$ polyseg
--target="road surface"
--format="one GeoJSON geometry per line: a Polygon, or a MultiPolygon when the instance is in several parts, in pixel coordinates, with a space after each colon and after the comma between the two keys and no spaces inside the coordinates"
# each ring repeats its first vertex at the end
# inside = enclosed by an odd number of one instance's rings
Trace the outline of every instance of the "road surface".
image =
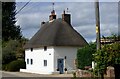
{"type": "Polygon", "coordinates": [[[60,78],[65,79],[63,78],[68,79],[68,77],[72,77],[74,75],[70,74],[56,74],[50,75],[36,74],[31,73],[17,72],[12,72],[0,71],[2,74],[2,79],[51,79],[49,78],[53,79],[57,79],[59,77],[59,79],[60,79],[60,78]]]}

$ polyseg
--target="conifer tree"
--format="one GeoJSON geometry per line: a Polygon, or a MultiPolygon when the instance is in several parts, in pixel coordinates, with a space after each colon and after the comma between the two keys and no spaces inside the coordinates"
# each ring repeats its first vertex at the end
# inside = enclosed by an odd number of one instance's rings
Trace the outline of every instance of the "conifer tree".
{"type": "Polygon", "coordinates": [[[16,3],[14,2],[2,2],[2,40],[7,41],[11,39],[17,39],[21,38],[21,31],[20,26],[17,26],[15,25],[16,21],[15,14],[16,16],[16,3]]]}

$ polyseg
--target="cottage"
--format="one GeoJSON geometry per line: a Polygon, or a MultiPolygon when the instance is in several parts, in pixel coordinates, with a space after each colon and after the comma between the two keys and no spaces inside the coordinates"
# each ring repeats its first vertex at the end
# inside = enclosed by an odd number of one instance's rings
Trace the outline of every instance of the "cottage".
{"type": "Polygon", "coordinates": [[[70,14],[66,14],[64,10],[64,13],[63,11],[62,18],[56,18],[55,10],[54,9],[51,13],[51,15],[49,17],[49,21],[47,22],[43,22],[41,23],[41,27],[37,33],[28,41],[24,47],[25,49],[25,55],[26,69],[21,69],[20,71],[24,72],[28,72],[42,74],[51,74],[55,72],[59,72],[61,74],[65,72],[66,70],[68,71],[75,70],[75,67],[74,62],[76,58],[77,50],[80,47],[82,47],[86,45],[87,43],[83,37],[75,30],[73,28],[71,24],[71,16],[70,14]]]}

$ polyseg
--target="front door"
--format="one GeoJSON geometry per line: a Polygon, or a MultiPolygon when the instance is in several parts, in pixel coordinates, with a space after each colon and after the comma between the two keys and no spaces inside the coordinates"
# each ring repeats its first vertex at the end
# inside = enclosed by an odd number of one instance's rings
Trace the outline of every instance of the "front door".
{"type": "Polygon", "coordinates": [[[64,70],[64,59],[59,59],[57,60],[58,64],[58,68],[60,72],[60,74],[63,74],[64,70]]]}

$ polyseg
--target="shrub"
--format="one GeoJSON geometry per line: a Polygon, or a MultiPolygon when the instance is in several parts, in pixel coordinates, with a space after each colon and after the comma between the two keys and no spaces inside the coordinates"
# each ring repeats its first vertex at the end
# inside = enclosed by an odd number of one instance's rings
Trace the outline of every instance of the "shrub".
{"type": "Polygon", "coordinates": [[[116,42],[117,43],[107,44],[101,47],[101,49],[95,52],[94,57],[94,61],[95,61],[97,65],[96,64],[94,72],[99,72],[99,73],[102,77],[105,72],[107,67],[110,66],[114,66],[116,64],[120,64],[120,44],[116,42]]]}
{"type": "Polygon", "coordinates": [[[85,66],[91,66],[92,62],[92,54],[95,53],[96,49],[96,45],[91,43],[91,44],[80,49],[78,49],[77,54],[77,68],[82,69],[84,69],[85,66]]]}
{"type": "Polygon", "coordinates": [[[7,66],[7,70],[10,71],[19,71],[21,67],[22,68],[25,68],[26,66],[25,61],[23,60],[17,60],[10,62],[7,66]]]}
{"type": "Polygon", "coordinates": [[[16,50],[18,46],[18,41],[16,40],[11,40],[7,42],[3,42],[2,51],[2,64],[7,64],[14,60],[16,60],[16,50]]]}
{"type": "Polygon", "coordinates": [[[2,59],[2,64],[7,64],[14,60],[16,60],[16,58],[15,53],[3,48],[2,59]]]}
{"type": "Polygon", "coordinates": [[[76,79],[76,72],[73,72],[73,79],[76,79]]]}
{"type": "Polygon", "coordinates": [[[3,64],[5,65],[2,65],[2,70],[7,70],[7,64],[3,64]]]}

